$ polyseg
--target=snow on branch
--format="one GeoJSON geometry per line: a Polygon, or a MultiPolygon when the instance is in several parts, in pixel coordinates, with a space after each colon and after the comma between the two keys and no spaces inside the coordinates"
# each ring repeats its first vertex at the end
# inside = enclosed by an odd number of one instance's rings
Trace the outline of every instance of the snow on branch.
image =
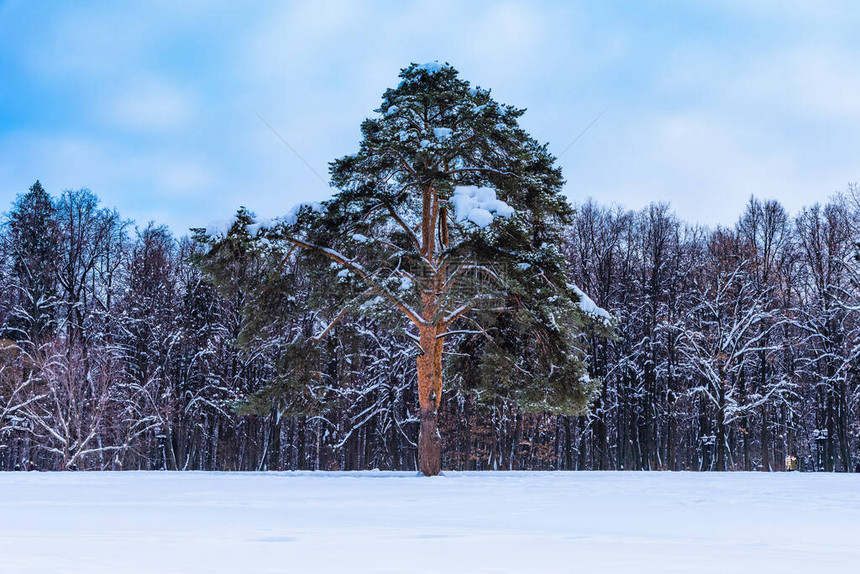
{"type": "Polygon", "coordinates": [[[495,217],[510,217],[515,214],[515,210],[505,202],[497,198],[495,190],[488,188],[472,186],[460,186],[455,188],[454,193],[450,200],[454,207],[456,221],[463,223],[468,221],[481,228],[489,226],[493,221],[495,217]]]}
{"type": "Polygon", "coordinates": [[[605,324],[608,325],[612,323],[613,319],[612,315],[607,311],[599,306],[577,286],[569,283],[570,288],[576,293],[579,298],[578,306],[581,311],[593,319],[605,324]]]}

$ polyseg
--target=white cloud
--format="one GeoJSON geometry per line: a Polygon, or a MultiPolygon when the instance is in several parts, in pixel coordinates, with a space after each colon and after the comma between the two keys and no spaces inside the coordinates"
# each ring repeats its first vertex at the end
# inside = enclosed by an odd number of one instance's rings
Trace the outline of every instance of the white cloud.
{"type": "Polygon", "coordinates": [[[203,162],[197,160],[165,159],[155,167],[157,189],[170,196],[175,196],[179,194],[188,194],[193,197],[201,197],[201,190],[212,188],[216,185],[216,178],[214,174],[214,170],[203,162]]]}
{"type": "Polygon", "coordinates": [[[11,132],[0,139],[0,194],[8,201],[26,190],[38,178],[50,193],[57,195],[67,189],[89,188],[99,196],[106,207],[117,207],[123,216],[142,222],[153,220],[171,225],[175,231],[182,233],[190,226],[203,220],[211,213],[230,211],[248,197],[235,188],[219,169],[203,157],[194,157],[180,151],[172,153],[156,150],[141,151],[129,146],[117,146],[99,139],[68,135],[37,135],[11,132]]]}
{"type": "MultiPolygon", "coordinates": [[[[781,140],[767,124],[746,117],[706,110],[631,116],[608,119],[608,131],[595,134],[593,146],[584,148],[580,157],[568,158],[569,196],[578,201],[590,196],[604,203],[618,203],[630,208],[641,208],[651,202],[669,201],[684,220],[706,224],[732,224],[740,214],[744,204],[751,195],[781,201],[790,212],[797,212],[802,206],[825,201],[858,175],[851,170],[850,151],[819,150],[817,141],[802,142],[781,140]],[[623,124],[624,132],[618,135],[618,124],[623,124]]],[[[860,136],[856,136],[851,150],[860,145],[860,136]]]]}
{"type": "Polygon", "coordinates": [[[546,23],[542,14],[534,5],[508,2],[503,4],[495,5],[481,11],[460,37],[460,48],[462,53],[484,72],[491,70],[497,74],[508,75],[519,72],[525,67],[536,62],[542,55],[541,47],[544,43],[546,23]]]}
{"type": "Polygon", "coordinates": [[[120,93],[105,107],[104,112],[107,120],[117,126],[134,130],[147,132],[168,130],[188,126],[193,118],[195,110],[194,99],[190,92],[160,80],[149,79],[136,82],[120,93]]]}
{"type": "Polygon", "coordinates": [[[860,64],[856,58],[842,52],[817,46],[807,46],[783,50],[754,58],[743,68],[737,71],[727,90],[729,96],[739,103],[753,103],[769,110],[777,107],[789,115],[815,120],[830,119],[856,121],[860,120],[860,64]]]}
{"type": "Polygon", "coordinates": [[[831,29],[834,25],[855,28],[852,24],[860,14],[860,5],[854,0],[819,0],[815,1],[805,0],[708,0],[713,6],[734,16],[749,16],[772,22],[785,22],[801,26],[808,30],[811,25],[824,24],[831,29]]]}

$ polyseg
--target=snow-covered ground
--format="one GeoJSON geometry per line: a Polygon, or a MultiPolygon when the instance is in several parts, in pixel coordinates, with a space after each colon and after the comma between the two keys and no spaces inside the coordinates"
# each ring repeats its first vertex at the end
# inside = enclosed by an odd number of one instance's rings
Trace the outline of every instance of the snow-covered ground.
{"type": "Polygon", "coordinates": [[[0,473],[0,573],[121,573],[396,572],[565,572],[592,573],[860,572],[860,475],[807,474],[583,473],[451,473],[431,479],[407,473],[85,473],[17,473],[0,473]]]}

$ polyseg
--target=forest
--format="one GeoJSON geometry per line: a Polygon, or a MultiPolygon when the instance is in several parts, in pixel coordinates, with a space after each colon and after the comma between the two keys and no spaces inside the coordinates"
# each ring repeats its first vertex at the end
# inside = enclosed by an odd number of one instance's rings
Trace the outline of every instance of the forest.
{"type": "MultiPolygon", "coordinates": [[[[286,342],[319,323],[325,314],[301,304],[312,296],[314,284],[299,268],[279,296],[292,303],[279,321],[249,332],[248,323],[260,320],[248,308],[261,302],[241,288],[220,288],[202,257],[207,247],[190,235],[179,237],[159,224],[135,225],[86,189],[50,194],[38,182],[20,194],[5,216],[0,239],[0,468],[114,470],[298,470],[417,469],[416,346],[382,317],[344,315],[323,340],[313,338],[303,357],[315,367],[311,383],[293,384],[279,375],[286,342]],[[282,389],[276,401],[265,393],[274,384],[282,389]]],[[[856,242],[860,213],[857,186],[850,185],[842,192],[791,215],[776,201],[751,198],[734,225],[710,227],[685,223],[664,203],[633,210],[586,201],[578,203],[557,247],[566,259],[570,280],[614,318],[610,337],[587,325],[576,336],[591,380],[597,381],[582,415],[535,411],[500,393],[486,395],[455,362],[449,366],[439,412],[443,469],[664,470],[783,470],[786,456],[797,456],[801,470],[851,472],[860,459],[860,386],[858,372],[860,290],[856,242]]],[[[253,277],[262,261],[251,258],[230,271],[253,277]]]]}

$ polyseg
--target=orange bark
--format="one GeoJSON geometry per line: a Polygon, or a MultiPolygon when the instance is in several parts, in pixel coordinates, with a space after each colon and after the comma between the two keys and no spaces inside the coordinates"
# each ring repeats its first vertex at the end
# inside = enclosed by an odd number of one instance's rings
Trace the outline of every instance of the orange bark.
{"type": "Polygon", "coordinates": [[[437,415],[442,395],[442,351],[444,339],[439,337],[443,329],[436,326],[429,326],[420,328],[420,345],[423,352],[417,359],[419,412],[420,427],[418,451],[419,472],[427,476],[437,475],[441,470],[441,439],[438,429],[437,415]]]}

